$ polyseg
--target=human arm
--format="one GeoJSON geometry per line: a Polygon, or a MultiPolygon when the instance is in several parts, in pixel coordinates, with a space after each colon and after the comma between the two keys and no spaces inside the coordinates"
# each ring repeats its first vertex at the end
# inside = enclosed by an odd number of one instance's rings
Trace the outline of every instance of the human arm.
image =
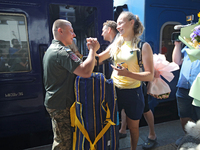
{"type": "Polygon", "coordinates": [[[87,57],[85,61],[80,64],[74,71],[73,73],[79,76],[86,78],[90,77],[95,65],[95,58],[96,52],[99,48],[100,46],[97,40],[95,39],[91,40],[87,39],[87,44],[89,51],[88,57],[87,57]]]}
{"type": "Polygon", "coordinates": [[[81,59],[82,59],[83,55],[79,53],[81,52],[78,51],[78,48],[74,42],[74,40],[71,45],[67,46],[81,59]]]}
{"type": "Polygon", "coordinates": [[[107,49],[99,54],[95,54],[99,57],[99,63],[100,63],[109,58],[110,58],[110,47],[107,48],[107,49]]]}
{"type": "Polygon", "coordinates": [[[111,65],[113,69],[114,69],[119,72],[117,74],[121,76],[125,76],[141,81],[152,81],[154,76],[154,72],[153,59],[153,53],[151,47],[148,43],[145,42],[143,45],[142,50],[142,59],[144,68],[144,72],[131,72],[126,69],[127,68],[122,67],[121,69],[116,67],[112,65],[111,65]]]}
{"type": "Polygon", "coordinates": [[[24,66],[22,67],[26,67],[27,63],[28,64],[27,60],[24,64],[24,62],[20,62],[20,65],[24,66]]]}
{"type": "Polygon", "coordinates": [[[175,46],[173,50],[172,57],[173,62],[174,62],[179,65],[181,65],[183,61],[182,62],[181,48],[181,42],[179,42],[175,41],[174,44],[175,46]]]}
{"type": "MultiPolygon", "coordinates": [[[[95,57],[96,55],[99,59],[98,62],[99,60],[99,64],[103,64],[103,61],[109,58],[110,58],[110,52],[109,54],[110,50],[110,46],[109,46],[105,49],[107,50],[105,50],[99,54],[96,53],[95,57]]],[[[92,39],[88,39],[88,41],[90,40],[92,39]]],[[[95,61],[97,64],[96,60],[95,61]]]]}

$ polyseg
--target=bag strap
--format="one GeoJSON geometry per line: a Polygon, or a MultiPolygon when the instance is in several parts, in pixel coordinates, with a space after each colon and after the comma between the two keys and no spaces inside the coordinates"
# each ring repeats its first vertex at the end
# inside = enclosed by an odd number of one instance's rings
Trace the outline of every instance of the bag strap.
{"type": "MultiPolygon", "coordinates": [[[[142,71],[144,71],[144,68],[142,60],[142,49],[143,45],[145,42],[141,40],[140,40],[137,45],[137,46],[140,50],[137,51],[138,64],[142,71]]],[[[144,96],[147,92],[147,89],[145,87],[147,86],[147,82],[140,82],[143,84],[141,84],[143,88],[143,90],[144,96]]]]}
{"type": "MultiPolygon", "coordinates": [[[[110,112],[107,102],[106,104],[107,110],[106,114],[106,118],[105,122],[107,122],[107,123],[97,136],[92,144],[92,140],[91,142],[88,132],[86,130],[79,120],[76,114],[76,103],[78,102],[73,102],[75,103],[71,106],[70,110],[71,126],[73,127],[77,126],[82,133],[88,141],[90,144],[90,149],[92,150],[96,150],[95,147],[96,144],[103,136],[110,127],[111,125],[115,125],[115,123],[111,121],[110,116],[110,112]]],[[[74,139],[76,136],[75,137],[75,133],[74,131],[73,135],[73,149],[75,149],[75,143],[76,139],[74,139]]]]}
{"type": "Polygon", "coordinates": [[[143,45],[145,42],[141,40],[140,40],[137,45],[137,46],[140,50],[141,51],[137,51],[138,64],[141,69],[142,69],[143,72],[144,70],[144,69],[142,61],[142,49],[143,45]]]}
{"type": "MultiPolygon", "coordinates": [[[[105,109],[106,113],[106,118],[105,122],[106,124],[96,137],[93,143],[92,142],[87,131],[84,126],[80,121],[77,116],[76,112],[76,108],[77,102],[82,108],[82,103],[81,105],[80,100],[77,95],[78,95],[77,90],[80,88],[75,88],[75,92],[76,98],[77,99],[70,108],[70,112],[71,124],[72,127],[78,127],[81,132],[82,132],[83,136],[87,139],[90,144],[90,149],[92,150],[96,150],[95,147],[96,144],[103,136],[110,127],[112,125],[116,125],[111,119],[111,113],[109,107],[107,102],[106,104],[106,108],[108,109],[105,109]]],[[[73,132],[73,150],[75,150],[76,140],[76,132],[73,132]]],[[[78,86],[80,85],[75,83],[80,83],[80,77],[78,76],[74,84],[78,86]]],[[[95,73],[92,73],[92,76],[95,76],[95,73]]],[[[105,79],[104,81],[104,86],[105,84],[105,79]]],[[[104,94],[105,92],[105,87],[104,89],[104,94]]],[[[102,84],[101,85],[102,87],[102,84]]]]}

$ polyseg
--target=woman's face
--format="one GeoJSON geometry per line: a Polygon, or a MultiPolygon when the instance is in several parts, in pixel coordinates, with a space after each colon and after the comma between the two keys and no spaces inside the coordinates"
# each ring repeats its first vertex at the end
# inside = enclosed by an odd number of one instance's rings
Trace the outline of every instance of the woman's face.
{"type": "Polygon", "coordinates": [[[117,22],[117,29],[121,35],[122,36],[125,38],[131,36],[129,35],[133,35],[133,30],[134,20],[128,20],[128,17],[127,19],[126,14],[122,14],[118,17],[117,22]]]}

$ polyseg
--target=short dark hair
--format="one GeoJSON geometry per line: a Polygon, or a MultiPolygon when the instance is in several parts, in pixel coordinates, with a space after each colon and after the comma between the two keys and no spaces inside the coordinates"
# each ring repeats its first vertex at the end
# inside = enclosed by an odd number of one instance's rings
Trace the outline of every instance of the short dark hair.
{"type": "Polygon", "coordinates": [[[15,38],[11,40],[11,42],[13,45],[15,40],[16,41],[18,42],[18,39],[15,38]]]}

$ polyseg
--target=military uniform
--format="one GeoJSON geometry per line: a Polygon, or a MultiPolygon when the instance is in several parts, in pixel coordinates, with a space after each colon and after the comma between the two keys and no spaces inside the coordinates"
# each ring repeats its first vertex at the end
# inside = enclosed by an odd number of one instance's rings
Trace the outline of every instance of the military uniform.
{"type": "Polygon", "coordinates": [[[74,93],[74,86],[75,74],[73,74],[74,70],[82,63],[82,60],[77,57],[70,49],[66,47],[59,41],[53,39],[52,43],[47,50],[44,56],[43,60],[44,80],[44,84],[46,92],[44,105],[49,113],[52,120],[52,124],[54,135],[54,140],[53,144],[52,149],[67,150],[71,150],[72,136],[70,118],[69,110],[71,106],[75,100],[74,93]]]}

